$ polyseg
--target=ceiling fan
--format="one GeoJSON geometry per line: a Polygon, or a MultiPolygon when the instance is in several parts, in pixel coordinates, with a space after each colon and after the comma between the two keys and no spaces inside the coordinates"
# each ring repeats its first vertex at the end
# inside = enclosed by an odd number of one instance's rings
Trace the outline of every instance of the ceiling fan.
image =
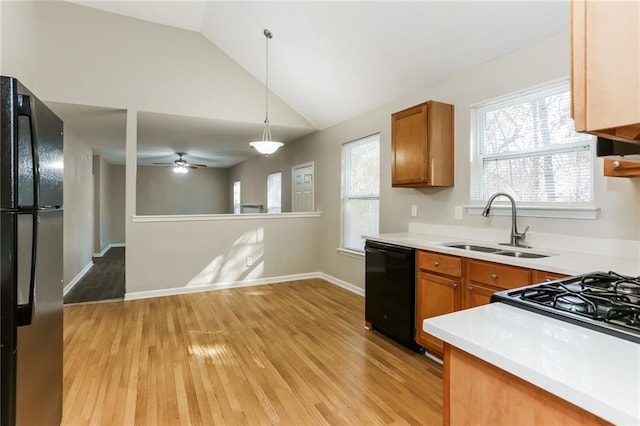
{"type": "Polygon", "coordinates": [[[177,152],[176,154],[179,158],[172,163],[151,163],[154,165],[169,166],[173,166],[173,172],[176,173],[183,174],[188,172],[188,169],[192,169],[205,168],[209,166],[202,164],[195,164],[189,163],[183,159],[183,156],[187,154],[182,152],[177,152]]]}

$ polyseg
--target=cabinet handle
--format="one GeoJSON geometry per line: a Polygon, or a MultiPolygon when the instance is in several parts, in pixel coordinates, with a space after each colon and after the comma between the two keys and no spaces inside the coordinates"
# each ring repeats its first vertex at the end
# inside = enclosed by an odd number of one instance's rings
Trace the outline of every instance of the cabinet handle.
{"type": "Polygon", "coordinates": [[[471,292],[475,289],[474,288],[473,286],[469,286],[468,289],[469,292],[471,292]]]}
{"type": "Polygon", "coordinates": [[[498,277],[497,274],[492,274],[491,277],[492,280],[497,280],[498,277]]]}
{"type": "Polygon", "coordinates": [[[458,284],[456,283],[454,283],[452,284],[451,285],[452,288],[457,288],[458,286],[458,284]]]}
{"type": "Polygon", "coordinates": [[[437,268],[440,264],[438,261],[435,261],[434,264],[437,268]]]}

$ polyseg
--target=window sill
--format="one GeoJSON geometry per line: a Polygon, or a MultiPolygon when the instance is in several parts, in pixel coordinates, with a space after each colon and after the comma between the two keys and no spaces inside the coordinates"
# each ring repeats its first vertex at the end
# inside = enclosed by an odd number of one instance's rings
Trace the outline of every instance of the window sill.
{"type": "Polygon", "coordinates": [[[352,250],[343,248],[337,248],[336,251],[341,255],[360,259],[364,260],[365,256],[366,255],[362,252],[352,250]]]}
{"type": "MultiPolygon", "coordinates": [[[[522,217],[552,218],[569,219],[595,220],[599,216],[600,208],[594,207],[551,206],[517,206],[517,216],[522,217]]],[[[511,205],[491,205],[491,215],[502,216],[511,216],[511,205]]],[[[463,207],[468,215],[481,215],[485,205],[469,205],[463,207]]]]}

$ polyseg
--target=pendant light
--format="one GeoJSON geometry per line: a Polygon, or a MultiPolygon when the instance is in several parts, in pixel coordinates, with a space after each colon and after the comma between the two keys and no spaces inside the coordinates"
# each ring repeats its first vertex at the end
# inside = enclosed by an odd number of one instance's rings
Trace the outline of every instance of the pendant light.
{"type": "Polygon", "coordinates": [[[268,109],[269,91],[268,87],[269,79],[269,64],[268,47],[269,41],[273,36],[270,30],[264,29],[263,33],[266,40],[266,68],[265,91],[265,115],[264,128],[261,141],[250,142],[250,145],[260,153],[266,155],[276,152],[283,144],[283,143],[272,140],[268,115],[268,109]]]}

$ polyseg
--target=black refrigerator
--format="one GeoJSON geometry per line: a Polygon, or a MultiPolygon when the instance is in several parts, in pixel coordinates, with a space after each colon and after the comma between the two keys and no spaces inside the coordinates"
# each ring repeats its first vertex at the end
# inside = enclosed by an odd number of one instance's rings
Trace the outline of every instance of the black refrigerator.
{"type": "Polygon", "coordinates": [[[63,301],[63,122],[41,101],[14,78],[2,76],[0,80],[1,107],[0,116],[0,322],[1,364],[0,397],[1,425],[60,425],[62,411],[62,397],[63,301]]]}

